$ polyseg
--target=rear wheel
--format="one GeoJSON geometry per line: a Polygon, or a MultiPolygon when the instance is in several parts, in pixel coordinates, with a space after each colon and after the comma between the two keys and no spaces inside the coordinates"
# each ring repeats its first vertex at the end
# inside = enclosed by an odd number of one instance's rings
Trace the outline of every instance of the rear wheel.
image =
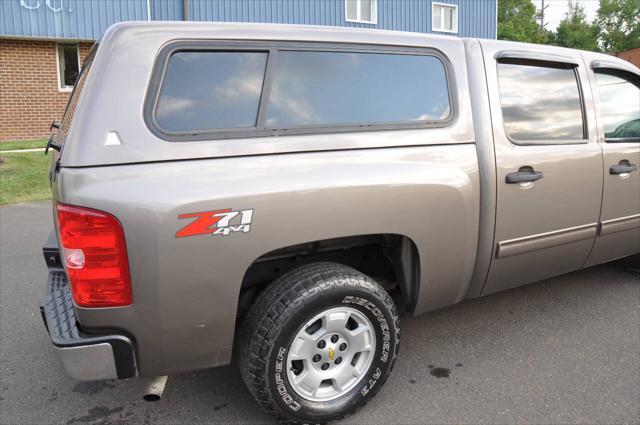
{"type": "Polygon", "coordinates": [[[341,418],[352,413],[374,396],[386,380],[394,365],[399,345],[399,324],[397,312],[392,300],[383,288],[370,278],[351,268],[336,263],[315,263],[300,267],[280,277],[258,297],[244,322],[241,336],[240,361],[241,374],[250,391],[263,408],[278,419],[296,423],[321,423],[341,418]]]}

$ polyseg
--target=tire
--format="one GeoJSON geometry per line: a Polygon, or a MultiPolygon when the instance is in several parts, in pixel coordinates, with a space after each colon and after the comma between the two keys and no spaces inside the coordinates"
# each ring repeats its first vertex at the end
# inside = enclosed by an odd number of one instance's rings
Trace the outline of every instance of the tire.
{"type": "Polygon", "coordinates": [[[364,405],[380,390],[393,368],[398,352],[400,336],[399,317],[392,299],[382,287],[370,278],[352,268],[336,263],[312,263],[293,270],[279,277],[258,296],[242,325],[239,349],[241,375],[252,395],[267,412],[282,422],[293,423],[324,423],[345,417],[364,405]]]}

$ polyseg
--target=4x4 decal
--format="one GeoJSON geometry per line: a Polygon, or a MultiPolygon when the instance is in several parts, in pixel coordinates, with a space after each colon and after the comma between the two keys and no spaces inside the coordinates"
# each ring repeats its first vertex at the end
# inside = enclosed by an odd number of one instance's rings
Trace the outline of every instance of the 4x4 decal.
{"type": "Polygon", "coordinates": [[[217,210],[182,214],[178,215],[178,219],[196,219],[176,233],[176,238],[186,237],[206,234],[226,236],[234,232],[239,232],[248,233],[250,229],[253,213],[253,209],[234,211],[230,209],[217,210]]]}

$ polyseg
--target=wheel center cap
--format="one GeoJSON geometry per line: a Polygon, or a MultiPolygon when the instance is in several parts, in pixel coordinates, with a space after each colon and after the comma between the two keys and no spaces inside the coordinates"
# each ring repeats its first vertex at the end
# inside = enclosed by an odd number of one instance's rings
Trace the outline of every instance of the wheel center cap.
{"type": "Polygon", "coordinates": [[[333,361],[335,356],[335,352],[333,348],[329,346],[328,351],[329,358],[332,362],[333,361]]]}

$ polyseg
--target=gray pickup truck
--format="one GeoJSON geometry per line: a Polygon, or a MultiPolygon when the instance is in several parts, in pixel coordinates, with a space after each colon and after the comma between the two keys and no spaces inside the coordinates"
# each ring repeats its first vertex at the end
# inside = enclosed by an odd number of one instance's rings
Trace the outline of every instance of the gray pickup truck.
{"type": "Polygon", "coordinates": [[[399,316],[427,313],[456,303],[640,252],[640,69],[609,55],[539,45],[386,31],[279,25],[144,22],[112,25],[87,58],[62,120],[48,146],[54,151],[50,175],[56,229],[43,250],[49,267],[47,294],[40,307],[47,329],[68,373],[81,380],[160,376],[238,362],[243,379],[256,400],[273,416],[287,422],[325,422],[346,416],[371,399],[389,377],[400,346],[399,316]]]}

